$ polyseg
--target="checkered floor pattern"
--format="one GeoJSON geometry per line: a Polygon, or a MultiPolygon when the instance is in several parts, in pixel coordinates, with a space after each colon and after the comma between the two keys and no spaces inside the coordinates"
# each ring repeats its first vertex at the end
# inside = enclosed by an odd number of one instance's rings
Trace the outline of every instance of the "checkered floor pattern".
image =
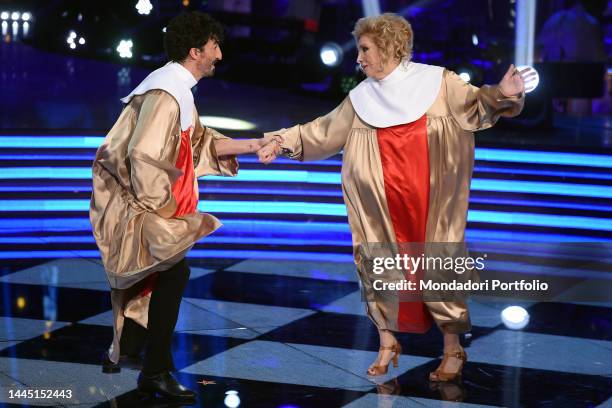
{"type": "MultiPolygon", "coordinates": [[[[380,379],[366,376],[366,368],[375,358],[378,345],[376,331],[365,314],[353,268],[351,263],[309,261],[190,259],[192,274],[182,305],[173,347],[179,380],[197,390],[199,406],[231,406],[237,402],[244,407],[321,407],[564,406],[612,406],[612,348],[609,304],[521,303],[530,313],[530,324],[522,331],[507,330],[498,316],[507,303],[471,299],[470,307],[474,328],[464,341],[469,358],[461,384],[434,385],[427,382],[427,373],[437,367],[442,348],[440,333],[435,329],[424,335],[400,335],[404,350],[399,366],[380,379]],[[203,386],[202,380],[215,382],[203,386]]],[[[3,267],[0,277],[0,405],[99,406],[139,406],[135,385],[138,370],[125,367],[120,374],[106,375],[101,372],[98,359],[112,338],[109,294],[102,267],[96,259],[66,259],[26,261],[3,267]],[[71,389],[71,399],[11,399],[10,391],[32,389],[71,389]]]]}

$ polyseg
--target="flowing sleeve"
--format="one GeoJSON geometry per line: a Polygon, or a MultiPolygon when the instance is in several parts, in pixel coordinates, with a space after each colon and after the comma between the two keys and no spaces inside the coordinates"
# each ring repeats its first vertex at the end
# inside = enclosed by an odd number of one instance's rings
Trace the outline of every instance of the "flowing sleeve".
{"type": "Polygon", "coordinates": [[[469,84],[462,80],[456,73],[446,70],[444,79],[445,79],[447,102],[452,115],[462,129],[469,131],[473,131],[487,129],[493,126],[500,117],[513,117],[518,115],[522,110],[524,103],[524,92],[519,96],[506,97],[500,91],[498,85],[485,85],[480,88],[469,84]]]}
{"type": "Polygon", "coordinates": [[[347,96],[342,103],[331,112],[308,123],[301,125],[297,125],[287,129],[282,129],[278,131],[265,133],[265,135],[271,134],[281,135],[283,139],[281,146],[283,155],[292,159],[303,161],[312,161],[324,159],[340,152],[344,147],[355,117],[355,113],[349,98],[347,96]]]}
{"type": "Polygon", "coordinates": [[[195,173],[195,177],[199,177],[208,175],[227,176],[237,176],[239,165],[236,156],[232,155],[228,156],[218,156],[215,146],[214,140],[230,139],[210,127],[202,127],[197,117],[196,124],[193,137],[191,141],[194,160],[195,173]]]}
{"type": "Polygon", "coordinates": [[[175,214],[177,204],[172,193],[172,184],[182,173],[164,158],[165,148],[169,143],[173,133],[178,131],[177,126],[179,114],[179,107],[173,97],[164,91],[156,90],[147,93],[143,100],[134,131],[129,143],[127,153],[130,163],[130,182],[136,199],[140,205],[150,212],[154,212],[165,218],[170,218],[175,214]]]}

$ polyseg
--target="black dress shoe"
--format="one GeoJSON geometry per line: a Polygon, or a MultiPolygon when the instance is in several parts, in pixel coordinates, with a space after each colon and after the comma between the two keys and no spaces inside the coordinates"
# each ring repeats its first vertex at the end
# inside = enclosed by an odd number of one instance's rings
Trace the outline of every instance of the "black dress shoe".
{"type": "Polygon", "coordinates": [[[138,392],[144,395],[151,396],[158,394],[166,397],[187,400],[192,400],[196,398],[196,394],[179,383],[176,380],[168,371],[152,376],[146,376],[141,372],[138,378],[138,392]]]}
{"type": "Polygon", "coordinates": [[[121,367],[117,364],[112,362],[109,357],[107,352],[104,352],[102,356],[102,372],[108,374],[118,373],[121,371],[121,367]]]}

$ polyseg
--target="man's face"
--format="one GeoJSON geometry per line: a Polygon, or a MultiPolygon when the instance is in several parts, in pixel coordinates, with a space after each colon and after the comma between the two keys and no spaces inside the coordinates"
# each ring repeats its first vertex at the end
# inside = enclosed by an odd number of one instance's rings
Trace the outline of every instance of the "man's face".
{"type": "Polygon", "coordinates": [[[199,51],[196,61],[196,65],[199,72],[201,73],[202,77],[210,77],[214,75],[215,67],[216,62],[222,59],[222,53],[220,47],[216,39],[210,39],[199,51]]]}

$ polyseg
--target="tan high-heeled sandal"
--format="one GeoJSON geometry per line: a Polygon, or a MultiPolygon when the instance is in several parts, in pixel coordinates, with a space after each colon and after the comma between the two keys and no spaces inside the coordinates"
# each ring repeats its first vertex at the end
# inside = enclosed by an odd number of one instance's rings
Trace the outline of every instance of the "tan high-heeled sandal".
{"type": "MultiPolygon", "coordinates": [[[[399,357],[402,352],[402,348],[398,341],[392,346],[380,346],[379,350],[392,350],[394,354],[391,360],[394,368],[398,368],[398,361],[399,357]]],[[[367,374],[371,376],[378,376],[387,374],[389,364],[385,365],[372,366],[368,369],[367,374]],[[373,374],[370,372],[372,370],[373,374]]]]}
{"type": "Polygon", "coordinates": [[[452,352],[444,353],[444,357],[442,362],[440,366],[444,366],[445,361],[450,357],[456,357],[462,361],[461,365],[458,371],[453,373],[444,372],[439,368],[429,374],[429,380],[431,381],[442,382],[453,381],[461,378],[463,369],[467,360],[467,353],[462,349],[452,352]]]}

